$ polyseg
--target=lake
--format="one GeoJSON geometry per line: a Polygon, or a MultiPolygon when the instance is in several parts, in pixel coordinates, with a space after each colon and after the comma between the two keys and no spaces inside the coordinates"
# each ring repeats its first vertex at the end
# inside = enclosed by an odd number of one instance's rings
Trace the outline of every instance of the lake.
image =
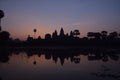
{"type": "Polygon", "coordinates": [[[45,48],[25,48],[21,49],[17,48],[12,50],[4,50],[0,51],[0,80],[120,80],[120,51],[119,49],[105,48],[65,48],[67,47],[59,48],[47,48],[43,47],[45,48]]]}

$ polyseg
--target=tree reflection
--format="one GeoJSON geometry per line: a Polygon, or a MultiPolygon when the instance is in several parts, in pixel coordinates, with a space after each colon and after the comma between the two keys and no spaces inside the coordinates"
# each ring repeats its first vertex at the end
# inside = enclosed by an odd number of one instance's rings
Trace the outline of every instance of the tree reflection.
{"type": "Polygon", "coordinates": [[[53,60],[55,64],[58,63],[59,63],[58,61],[59,59],[60,63],[62,65],[64,65],[65,60],[69,60],[74,63],[76,64],[80,63],[81,59],[80,56],[82,55],[87,56],[88,60],[89,61],[102,60],[100,61],[106,62],[110,60],[110,59],[116,61],[120,60],[119,59],[119,54],[120,50],[114,50],[110,51],[109,49],[94,49],[90,48],[92,49],[86,48],[88,49],[76,48],[54,48],[56,49],[52,48],[22,48],[24,49],[20,48],[17,48],[13,49],[11,51],[9,50],[0,50],[0,62],[4,63],[9,61],[9,57],[7,57],[13,53],[18,54],[22,51],[23,51],[27,54],[28,58],[33,56],[34,58],[33,64],[36,65],[37,62],[36,61],[35,57],[36,55],[40,58],[41,55],[45,55],[45,59],[48,60],[53,60]]]}
{"type": "Polygon", "coordinates": [[[8,57],[10,54],[10,52],[6,50],[0,50],[0,62],[5,63],[9,61],[9,57],[8,57]]]}

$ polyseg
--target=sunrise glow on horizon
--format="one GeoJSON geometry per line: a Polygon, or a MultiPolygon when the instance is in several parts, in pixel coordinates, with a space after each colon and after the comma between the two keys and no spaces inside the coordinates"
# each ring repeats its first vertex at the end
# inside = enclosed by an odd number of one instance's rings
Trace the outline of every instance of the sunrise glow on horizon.
{"type": "Polygon", "coordinates": [[[120,0],[0,0],[0,9],[4,11],[6,17],[2,18],[2,30],[4,30],[10,32],[12,38],[18,38],[22,40],[25,40],[29,34],[30,35],[33,36],[33,29],[36,28],[37,30],[36,37],[40,36],[43,38],[46,33],[50,33],[51,34],[56,30],[58,31],[58,35],[61,28],[61,27],[64,29],[65,33],[70,33],[71,30],[79,29],[80,33],[81,33],[80,37],[86,36],[87,34],[87,32],[100,32],[103,30],[110,32],[116,31],[120,33],[120,0]]]}

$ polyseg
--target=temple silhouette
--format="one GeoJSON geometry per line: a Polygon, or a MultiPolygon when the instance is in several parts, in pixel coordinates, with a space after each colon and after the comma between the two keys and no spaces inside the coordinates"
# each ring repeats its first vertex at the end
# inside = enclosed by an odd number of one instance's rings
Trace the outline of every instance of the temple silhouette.
{"type": "Polygon", "coordinates": [[[120,33],[119,33],[115,31],[112,32],[108,34],[108,32],[104,30],[105,31],[97,32],[89,32],[87,33],[87,37],[80,38],[80,31],[77,29],[70,31],[70,33],[66,33],[66,35],[63,28],[60,29],[60,33],[56,32],[58,31],[56,30],[51,34],[47,33],[46,35],[45,33],[45,37],[43,40],[40,36],[36,37],[37,29],[33,29],[34,35],[35,36],[28,35],[27,39],[25,41],[21,41],[19,38],[15,39],[10,38],[10,33],[7,31],[3,31],[1,25],[1,20],[4,16],[4,14],[3,10],[0,10],[0,46],[1,48],[16,47],[28,47],[49,46],[111,46],[116,47],[120,45],[120,33]]]}
{"type": "Polygon", "coordinates": [[[50,33],[45,34],[45,38],[43,40],[40,36],[36,37],[35,36],[36,31],[37,33],[37,29],[33,29],[35,30],[34,32],[34,36],[32,36],[28,35],[27,39],[24,41],[19,40],[21,39],[14,39],[10,38],[10,33],[6,31],[0,31],[0,46],[5,47],[9,46],[12,47],[29,47],[44,46],[111,46],[116,47],[120,45],[120,34],[117,33],[119,32],[112,32],[108,34],[108,32],[107,31],[95,32],[89,32],[87,33],[87,37],[80,38],[80,36],[79,38],[80,34],[79,30],[75,29],[77,30],[70,31],[70,33],[66,33],[65,35],[64,30],[65,29],[61,28],[59,35],[56,29],[52,34],[53,35],[49,34],[50,33]]]}

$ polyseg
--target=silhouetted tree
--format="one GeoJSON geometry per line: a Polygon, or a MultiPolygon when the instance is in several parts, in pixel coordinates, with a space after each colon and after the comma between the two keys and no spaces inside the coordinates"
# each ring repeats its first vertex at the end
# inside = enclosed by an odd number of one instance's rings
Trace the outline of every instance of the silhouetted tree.
{"type": "Polygon", "coordinates": [[[113,39],[118,38],[118,33],[116,32],[112,32],[109,34],[109,38],[113,39]]]}
{"type": "Polygon", "coordinates": [[[101,35],[99,32],[98,32],[94,33],[95,40],[96,39],[100,39],[101,35]]]}
{"type": "Polygon", "coordinates": [[[92,32],[88,32],[87,35],[88,38],[94,38],[94,33],[92,32]]]}
{"type": "Polygon", "coordinates": [[[80,36],[80,34],[79,30],[74,30],[73,34],[76,38],[79,34],[80,36]]]}
{"type": "Polygon", "coordinates": [[[107,37],[107,33],[109,32],[105,31],[101,31],[101,33],[102,39],[106,39],[107,37]]]}
{"type": "Polygon", "coordinates": [[[88,32],[87,35],[90,39],[91,38],[100,39],[101,35],[99,32],[88,32]]]}
{"type": "Polygon", "coordinates": [[[0,10],[0,32],[1,30],[1,18],[5,17],[4,16],[4,14],[3,10],[0,10]]]}
{"type": "Polygon", "coordinates": [[[19,43],[22,41],[18,38],[16,38],[15,40],[14,38],[14,42],[19,43]]]}
{"type": "Polygon", "coordinates": [[[33,36],[32,38],[29,34],[27,40],[28,41],[32,41],[33,40],[33,36]]]}
{"type": "Polygon", "coordinates": [[[4,17],[4,14],[3,10],[0,10],[0,19],[4,17]]]}
{"type": "Polygon", "coordinates": [[[33,29],[34,34],[34,38],[35,40],[35,35],[37,31],[37,29],[33,29]]]}
{"type": "Polygon", "coordinates": [[[51,34],[46,34],[45,37],[46,40],[50,40],[51,38],[51,34]]]}
{"type": "Polygon", "coordinates": [[[2,31],[0,34],[0,39],[5,40],[3,41],[9,40],[9,36],[10,36],[9,32],[5,31],[2,31]]]}

